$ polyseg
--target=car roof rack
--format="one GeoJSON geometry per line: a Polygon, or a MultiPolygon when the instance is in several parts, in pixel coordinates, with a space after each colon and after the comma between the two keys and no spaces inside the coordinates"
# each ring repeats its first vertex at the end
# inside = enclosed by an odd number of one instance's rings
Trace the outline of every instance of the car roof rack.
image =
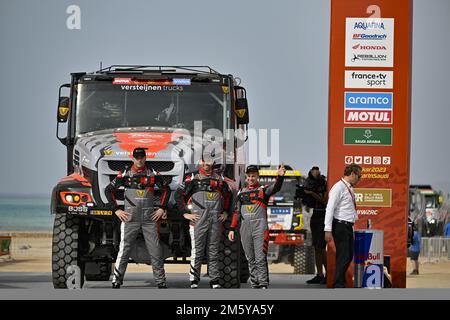
{"type": "Polygon", "coordinates": [[[94,73],[98,73],[153,73],[173,73],[179,70],[183,71],[187,71],[188,73],[207,74],[220,75],[220,73],[208,66],[166,66],[144,65],[113,65],[103,68],[102,68],[94,73]]]}

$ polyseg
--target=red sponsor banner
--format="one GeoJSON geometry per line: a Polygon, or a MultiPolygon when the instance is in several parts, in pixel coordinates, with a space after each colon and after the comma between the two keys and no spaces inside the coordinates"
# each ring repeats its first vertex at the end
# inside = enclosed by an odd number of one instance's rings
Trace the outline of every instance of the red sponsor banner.
{"type": "MultiPolygon", "coordinates": [[[[362,178],[355,190],[357,202],[358,219],[354,230],[366,229],[368,219],[371,219],[373,229],[384,230],[384,254],[390,257],[390,263],[393,286],[397,288],[404,288],[406,284],[406,261],[409,173],[410,129],[411,61],[412,22],[412,0],[407,0],[332,0],[331,7],[330,68],[329,83],[328,178],[330,189],[343,175],[344,167],[350,163],[358,163],[363,169],[362,178]],[[386,108],[378,107],[379,102],[369,103],[367,99],[380,102],[386,94],[392,94],[393,99],[389,99],[391,106],[386,108]],[[349,92],[359,105],[345,108],[345,92],[349,92]]],[[[334,280],[335,260],[335,245],[330,242],[328,265],[328,287],[332,286],[334,280]]],[[[353,271],[352,267],[348,269],[347,285],[352,286],[352,275],[353,271]]]]}

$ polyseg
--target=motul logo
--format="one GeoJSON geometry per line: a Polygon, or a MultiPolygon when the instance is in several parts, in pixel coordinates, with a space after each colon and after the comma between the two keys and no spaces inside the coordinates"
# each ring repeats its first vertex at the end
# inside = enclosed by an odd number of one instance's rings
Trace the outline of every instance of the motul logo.
{"type": "Polygon", "coordinates": [[[392,111],[387,111],[359,110],[351,111],[346,109],[345,118],[345,123],[373,123],[392,124],[392,111]]]}

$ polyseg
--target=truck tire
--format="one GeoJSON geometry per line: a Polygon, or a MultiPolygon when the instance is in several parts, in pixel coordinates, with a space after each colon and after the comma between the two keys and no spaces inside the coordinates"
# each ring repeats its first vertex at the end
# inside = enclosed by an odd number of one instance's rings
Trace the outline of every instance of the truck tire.
{"type": "Polygon", "coordinates": [[[294,274],[315,274],[314,248],[312,246],[299,245],[294,247],[294,274]]]}
{"type": "Polygon", "coordinates": [[[79,287],[82,288],[84,281],[84,263],[80,260],[79,250],[80,218],[71,215],[57,214],[55,216],[53,231],[52,248],[52,273],[53,285],[55,289],[67,289],[67,281],[71,275],[68,271],[68,269],[71,265],[78,266],[79,270],[79,287]]]}
{"type": "Polygon", "coordinates": [[[91,274],[87,273],[87,271],[88,267],[86,265],[85,277],[87,281],[109,281],[112,273],[112,263],[102,262],[98,263],[99,273],[95,274],[91,274]]]}
{"type": "Polygon", "coordinates": [[[241,271],[241,259],[240,240],[237,236],[234,242],[229,241],[227,236],[227,232],[224,233],[224,238],[220,245],[219,267],[220,273],[220,285],[224,288],[240,288],[241,279],[240,275],[241,271]]]}

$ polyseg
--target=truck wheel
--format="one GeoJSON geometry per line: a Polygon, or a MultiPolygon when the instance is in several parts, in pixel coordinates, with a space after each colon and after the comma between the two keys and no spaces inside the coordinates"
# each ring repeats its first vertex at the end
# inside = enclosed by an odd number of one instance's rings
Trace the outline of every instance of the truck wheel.
{"type": "Polygon", "coordinates": [[[241,263],[240,259],[241,255],[240,250],[240,240],[238,236],[236,238],[234,242],[229,241],[227,236],[227,232],[225,232],[224,238],[220,245],[219,267],[220,273],[220,285],[225,288],[240,288],[240,273],[241,263]]]}
{"type": "Polygon", "coordinates": [[[67,288],[67,283],[72,274],[77,274],[75,273],[70,273],[69,266],[77,266],[79,271],[79,283],[75,282],[82,288],[84,281],[84,263],[81,262],[79,250],[80,218],[71,215],[55,214],[52,244],[52,276],[54,288],[67,288]]]}
{"type": "Polygon", "coordinates": [[[314,274],[315,270],[314,253],[314,248],[311,246],[299,245],[294,247],[294,274],[314,274]]]}
{"type": "Polygon", "coordinates": [[[101,263],[87,263],[85,269],[85,276],[87,281],[109,281],[112,273],[112,263],[102,262],[101,263]],[[96,271],[96,273],[90,273],[89,270],[89,266],[90,264],[94,265],[92,269],[96,271]]]}

